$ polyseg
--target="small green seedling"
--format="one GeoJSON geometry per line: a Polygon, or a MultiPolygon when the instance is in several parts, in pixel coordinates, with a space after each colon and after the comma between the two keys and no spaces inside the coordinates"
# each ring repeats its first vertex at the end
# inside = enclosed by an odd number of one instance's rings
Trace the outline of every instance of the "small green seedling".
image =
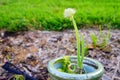
{"type": "Polygon", "coordinates": [[[94,33],[93,33],[89,36],[91,36],[91,39],[94,47],[96,48],[98,39],[94,33]]]}
{"type": "Polygon", "coordinates": [[[62,68],[57,69],[62,72],[73,73],[73,71],[74,73],[73,68],[71,68],[71,64],[72,64],[70,60],[70,57],[68,56],[64,56],[62,62],[62,68]]]}
{"type": "Polygon", "coordinates": [[[62,72],[73,73],[75,73],[76,67],[73,62],[72,64],[69,56],[64,56],[62,62],[62,68],[57,69],[62,72]]]}
{"type": "Polygon", "coordinates": [[[7,56],[6,56],[8,61],[12,60],[11,59],[11,57],[9,53],[7,56]]]}
{"type": "Polygon", "coordinates": [[[23,76],[21,75],[14,75],[15,80],[25,80],[23,76]]]}
{"type": "Polygon", "coordinates": [[[99,45],[101,49],[105,48],[107,46],[110,39],[110,29],[107,33],[107,34],[103,40],[102,41],[100,45],[99,45]]]}
{"type": "Polygon", "coordinates": [[[98,37],[93,33],[90,35],[92,42],[94,48],[96,48],[96,47],[100,49],[103,49],[107,46],[110,39],[110,27],[109,30],[106,35],[103,35],[102,28],[102,26],[100,26],[99,29],[100,30],[99,33],[99,37],[98,37]],[[98,40],[101,40],[101,43],[98,44],[98,40]],[[103,39],[100,39],[101,38],[103,39]]]}
{"type": "Polygon", "coordinates": [[[107,46],[110,39],[110,25],[108,25],[109,30],[108,31],[106,35],[105,36],[103,35],[102,30],[102,26],[99,27],[100,31],[100,34],[99,32],[100,36],[98,37],[103,37],[104,36],[104,37],[99,45],[100,49],[103,49],[107,46]]]}
{"type": "Polygon", "coordinates": [[[63,66],[63,70],[66,72],[69,72],[68,67],[68,65],[72,64],[71,63],[70,58],[68,56],[64,56],[63,66]]]}

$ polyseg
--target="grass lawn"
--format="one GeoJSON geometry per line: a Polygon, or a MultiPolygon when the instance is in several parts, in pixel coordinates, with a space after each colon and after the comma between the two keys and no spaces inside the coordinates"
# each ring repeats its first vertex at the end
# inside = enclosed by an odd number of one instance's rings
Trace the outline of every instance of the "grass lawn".
{"type": "Polygon", "coordinates": [[[75,16],[77,23],[78,26],[81,27],[81,25],[97,25],[110,24],[114,27],[112,28],[120,28],[120,1],[118,0],[0,0],[0,29],[2,29],[4,28],[10,31],[26,30],[29,28],[33,28],[45,30],[59,30],[68,29],[72,28],[72,24],[70,23],[68,19],[64,19],[63,13],[65,8],[70,8],[68,7],[75,8],[77,12],[75,16]]]}

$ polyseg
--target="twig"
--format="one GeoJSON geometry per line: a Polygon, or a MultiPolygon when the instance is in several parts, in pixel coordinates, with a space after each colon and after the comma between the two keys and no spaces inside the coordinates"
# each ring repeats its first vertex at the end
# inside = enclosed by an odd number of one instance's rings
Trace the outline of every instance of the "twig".
{"type": "Polygon", "coordinates": [[[0,67],[2,67],[4,64],[5,63],[0,63],[0,67]]]}
{"type": "Polygon", "coordinates": [[[109,46],[111,44],[118,41],[118,39],[116,40],[111,41],[113,42],[108,43],[109,46]]]}
{"type": "Polygon", "coordinates": [[[73,53],[74,52],[76,51],[73,49],[71,49],[65,46],[63,46],[65,49],[73,53]]]}
{"type": "Polygon", "coordinates": [[[10,80],[15,77],[14,76],[14,75],[11,76],[7,79],[10,80]]]}
{"type": "Polygon", "coordinates": [[[119,67],[119,61],[120,63],[119,59],[116,67],[116,68],[112,77],[112,80],[114,80],[116,77],[115,76],[119,67]]]}
{"type": "Polygon", "coordinates": [[[114,79],[119,79],[120,80],[120,77],[114,77],[114,79]]]}

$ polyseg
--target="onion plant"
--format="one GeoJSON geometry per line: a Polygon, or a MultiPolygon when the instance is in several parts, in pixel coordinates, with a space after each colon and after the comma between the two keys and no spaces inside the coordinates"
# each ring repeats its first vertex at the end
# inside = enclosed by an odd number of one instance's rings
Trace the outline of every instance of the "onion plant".
{"type": "Polygon", "coordinates": [[[79,35],[79,32],[74,18],[74,15],[76,12],[74,9],[70,8],[66,9],[65,9],[64,13],[64,17],[67,18],[71,19],[69,20],[72,21],[75,31],[77,43],[77,66],[80,72],[78,73],[82,73],[83,67],[83,63],[85,51],[85,46],[84,42],[85,44],[84,40],[84,36],[83,35],[79,35]]]}

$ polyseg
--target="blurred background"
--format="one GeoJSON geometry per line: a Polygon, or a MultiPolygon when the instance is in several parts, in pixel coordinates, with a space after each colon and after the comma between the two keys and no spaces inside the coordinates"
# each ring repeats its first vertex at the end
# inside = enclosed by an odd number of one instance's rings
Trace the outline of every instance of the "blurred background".
{"type": "Polygon", "coordinates": [[[0,0],[0,29],[14,32],[19,31],[23,31],[31,29],[48,30],[52,30],[59,31],[67,29],[71,29],[73,28],[72,25],[68,19],[65,19],[63,15],[64,9],[69,8],[74,8],[76,11],[77,12],[75,16],[76,21],[79,28],[97,27],[101,25],[104,28],[108,27],[108,25],[109,25],[113,26],[110,28],[119,29],[120,29],[120,1],[118,0],[0,0]]]}

